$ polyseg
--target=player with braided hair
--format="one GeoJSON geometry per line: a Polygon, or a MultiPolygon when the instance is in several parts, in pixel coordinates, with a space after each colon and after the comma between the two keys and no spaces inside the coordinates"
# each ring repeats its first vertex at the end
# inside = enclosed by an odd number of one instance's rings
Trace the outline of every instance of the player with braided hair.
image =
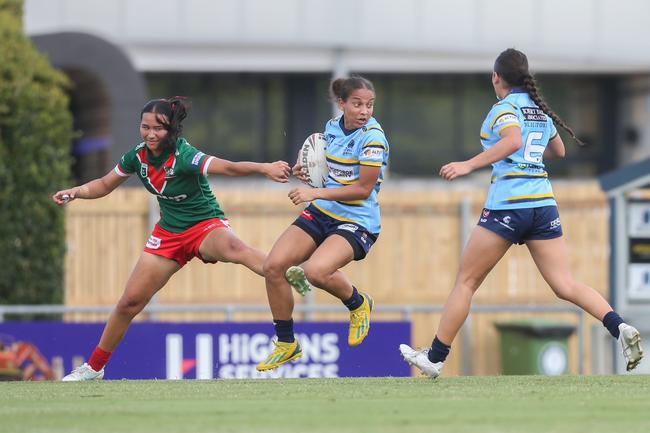
{"type": "Polygon", "coordinates": [[[468,160],[448,163],[441,168],[440,175],[450,181],[491,164],[493,168],[491,185],[486,202],[477,226],[473,230],[463,252],[454,288],[447,299],[437,332],[430,349],[416,350],[405,344],[399,346],[405,360],[428,376],[435,378],[439,375],[454,339],[469,313],[472,297],[484,279],[513,244],[525,244],[544,279],[559,298],[573,303],[601,321],[614,338],[618,339],[627,362],[627,371],[635,368],[643,356],[639,332],[623,320],[600,294],[592,288],[573,279],[568,266],[568,254],[564,240],[557,206],[543,161],[550,157],[565,157],[564,144],[553,123],[565,128],[578,143],[582,144],[573,131],[548,107],[539,94],[537,84],[528,69],[528,62],[524,53],[514,49],[507,49],[496,58],[492,78],[492,84],[499,102],[492,107],[481,128],[480,138],[484,151],[468,160]]]}
{"type": "Polygon", "coordinates": [[[576,135],[572,129],[548,106],[539,93],[539,89],[536,81],[529,71],[527,57],[520,51],[511,48],[503,52],[499,57],[495,63],[495,73],[499,74],[506,82],[510,83],[514,86],[523,86],[526,90],[529,96],[542,111],[552,119],[555,124],[561,127],[570,134],[577,144],[583,146],[584,144],[576,135]]]}

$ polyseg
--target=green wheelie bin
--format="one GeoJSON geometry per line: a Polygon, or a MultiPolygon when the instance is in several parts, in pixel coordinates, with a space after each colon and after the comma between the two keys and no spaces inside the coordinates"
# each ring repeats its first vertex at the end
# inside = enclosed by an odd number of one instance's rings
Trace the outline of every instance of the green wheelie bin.
{"type": "Polygon", "coordinates": [[[568,337],[575,332],[575,326],[565,322],[558,322],[543,320],[523,320],[519,321],[501,322],[495,324],[501,338],[501,354],[502,374],[507,375],[529,375],[533,374],[548,375],[556,375],[567,374],[569,365],[568,344],[568,337]]]}

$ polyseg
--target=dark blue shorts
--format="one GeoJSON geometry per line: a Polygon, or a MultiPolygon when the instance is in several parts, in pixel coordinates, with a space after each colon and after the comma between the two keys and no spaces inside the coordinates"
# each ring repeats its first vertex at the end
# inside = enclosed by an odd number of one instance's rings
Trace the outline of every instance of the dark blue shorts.
{"type": "Polygon", "coordinates": [[[340,235],[348,241],[353,248],[355,261],[363,259],[377,239],[377,236],[369,232],[362,226],[356,223],[337,220],[325,214],[310,204],[292,224],[300,228],[312,237],[316,245],[320,245],[326,238],[334,234],[340,235]]]}
{"type": "Polygon", "coordinates": [[[523,244],[528,240],[540,240],[551,239],[559,237],[563,234],[561,226],[559,214],[557,206],[544,206],[546,207],[500,210],[483,209],[478,225],[487,229],[516,244],[523,244]]]}

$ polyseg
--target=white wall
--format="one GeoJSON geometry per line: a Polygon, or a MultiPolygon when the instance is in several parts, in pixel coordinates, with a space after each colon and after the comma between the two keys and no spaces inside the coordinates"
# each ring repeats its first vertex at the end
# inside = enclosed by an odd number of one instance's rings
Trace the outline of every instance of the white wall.
{"type": "Polygon", "coordinates": [[[61,31],[80,31],[100,36],[122,47],[139,70],[246,71],[329,71],[340,68],[362,71],[445,71],[454,72],[490,70],[494,57],[504,48],[514,46],[528,53],[535,71],[624,72],[648,72],[650,68],[650,3],[644,0],[458,0],[452,1],[426,0],[181,0],[25,0],[25,28],[29,35],[61,31]]]}
{"type": "Polygon", "coordinates": [[[349,72],[490,72],[496,54],[512,45],[528,54],[533,72],[630,73],[623,90],[632,96],[623,99],[621,108],[622,128],[633,127],[640,134],[636,146],[626,145],[620,130],[618,152],[622,162],[630,162],[650,156],[650,35],[650,1],[646,0],[355,0],[25,0],[25,29],[29,35],[65,31],[86,32],[103,38],[121,47],[139,71],[274,72],[324,72],[339,76],[349,72]]]}

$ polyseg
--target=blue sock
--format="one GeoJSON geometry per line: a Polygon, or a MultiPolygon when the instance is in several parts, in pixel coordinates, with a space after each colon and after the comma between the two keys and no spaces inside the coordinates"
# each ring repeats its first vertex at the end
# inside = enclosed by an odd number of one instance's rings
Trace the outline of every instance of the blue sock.
{"type": "Polygon", "coordinates": [[[431,348],[428,353],[428,358],[432,363],[445,362],[446,358],[450,351],[451,346],[447,346],[439,340],[436,335],[432,343],[431,348]]]}
{"type": "Polygon", "coordinates": [[[602,321],[603,324],[614,338],[618,339],[619,335],[619,330],[618,328],[621,323],[624,323],[624,320],[614,311],[609,311],[604,317],[602,321]]]}
{"type": "Polygon", "coordinates": [[[353,286],[353,293],[351,297],[347,300],[343,302],[346,307],[351,311],[355,310],[361,306],[363,304],[364,300],[362,296],[358,293],[357,289],[353,286]]]}
{"type": "Polygon", "coordinates": [[[274,325],[276,334],[278,338],[278,341],[284,342],[291,343],[295,341],[293,330],[293,319],[289,320],[274,320],[274,325]]]}

